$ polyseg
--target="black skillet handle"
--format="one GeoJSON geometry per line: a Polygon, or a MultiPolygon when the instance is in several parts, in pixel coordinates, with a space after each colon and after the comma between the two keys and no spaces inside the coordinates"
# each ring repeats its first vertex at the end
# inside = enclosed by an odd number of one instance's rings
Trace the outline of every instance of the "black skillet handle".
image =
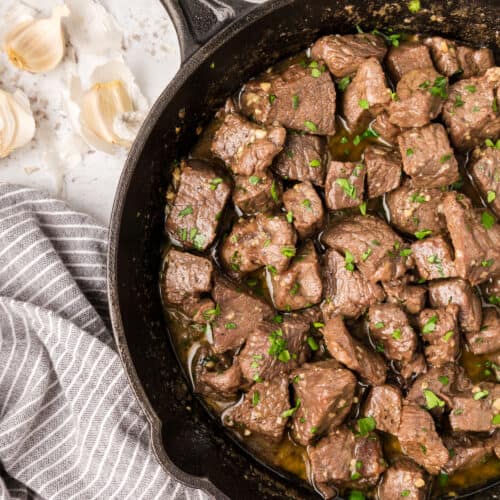
{"type": "Polygon", "coordinates": [[[161,0],[168,12],[174,24],[179,40],[182,62],[186,61],[195,51],[226,26],[257,6],[243,0],[161,0]]]}

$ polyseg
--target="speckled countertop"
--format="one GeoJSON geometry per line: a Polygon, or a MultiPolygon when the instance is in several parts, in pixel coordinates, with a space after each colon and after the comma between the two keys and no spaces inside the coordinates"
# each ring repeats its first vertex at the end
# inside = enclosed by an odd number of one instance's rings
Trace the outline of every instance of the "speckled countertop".
{"type": "MultiPolygon", "coordinates": [[[[126,156],[126,151],[122,150],[112,155],[97,151],[91,151],[73,130],[68,110],[68,76],[77,62],[80,75],[89,74],[95,66],[110,60],[121,59],[129,66],[144,96],[152,104],[175,74],[180,62],[178,44],[173,26],[164,8],[158,0],[74,0],[65,3],[70,7],[92,6],[94,1],[100,3],[112,16],[123,35],[120,46],[103,54],[81,53],[77,44],[69,42],[66,58],[56,70],[44,75],[35,75],[19,71],[11,66],[4,52],[0,53],[0,88],[10,91],[20,88],[29,98],[37,126],[36,136],[30,144],[13,152],[9,157],[0,160],[0,181],[17,183],[47,190],[57,197],[66,199],[73,208],[92,214],[103,224],[108,224],[115,191],[126,156]]],[[[53,6],[62,2],[54,0],[0,0],[0,19],[6,15],[13,3],[22,4],[34,9],[41,15],[49,16],[53,6]]]]}

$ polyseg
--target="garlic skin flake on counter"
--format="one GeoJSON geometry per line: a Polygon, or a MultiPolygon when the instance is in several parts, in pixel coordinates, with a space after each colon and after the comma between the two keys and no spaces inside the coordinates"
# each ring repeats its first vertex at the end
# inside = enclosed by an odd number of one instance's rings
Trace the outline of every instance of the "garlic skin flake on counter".
{"type": "Polygon", "coordinates": [[[65,37],[62,25],[61,18],[69,16],[69,9],[64,5],[54,7],[51,18],[35,19],[29,18],[21,22],[6,34],[4,41],[4,49],[11,63],[18,68],[34,73],[46,73],[57,67],[65,56],[65,37]]]}
{"type": "Polygon", "coordinates": [[[129,148],[132,143],[147,112],[148,104],[137,85],[131,72],[125,64],[119,61],[112,61],[95,69],[90,78],[91,87],[85,92],[78,77],[73,76],[70,83],[70,100],[79,107],[79,118],[76,127],[80,134],[90,147],[112,154],[118,147],[129,148]]]}
{"type": "Polygon", "coordinates": [[[33,116],[27,96],[22,91],[17,90],[13,94],[0,89],[0,159],[8,156],[12,151],[25,145],[31,141],[34,136],[36,128],[33,116]]]}

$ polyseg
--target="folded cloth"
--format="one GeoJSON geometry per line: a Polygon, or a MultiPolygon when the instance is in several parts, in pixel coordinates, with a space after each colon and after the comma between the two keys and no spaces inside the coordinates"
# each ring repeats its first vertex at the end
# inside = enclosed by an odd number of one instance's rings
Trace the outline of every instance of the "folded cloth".
{"type": "Polygon", "coordinates": [[[107,325],[106,268],[107,231],[87,216],[70,210],[65,204],[37,191],[19,186],[0,184],[0,499],[21,498],[82,499],[207,499],[201,491],[189,489],[169,476],[158,463],[151,449],[149,426],[128,384],[107,325]]]}

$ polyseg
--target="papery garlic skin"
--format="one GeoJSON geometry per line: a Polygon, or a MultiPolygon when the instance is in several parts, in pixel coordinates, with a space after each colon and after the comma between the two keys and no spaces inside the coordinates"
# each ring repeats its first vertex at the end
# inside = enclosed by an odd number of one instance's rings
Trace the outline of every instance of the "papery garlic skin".
{"type": "Polygon", "coordinates": [[[12,151],[25,145],[31,141],[34,136],[36,128],[34,119],[30,108],[29,101],[26,95],[18,90],[13,94],[0,90],[0,159],[8,156],[12,151]]]}
{"type": "Polygon", "coordinates": [[[29,19],[19,24],[7,33],[4,42],[4,48],[11,63],[20,69],[35,73],[45,73],[57,67],[64,57],[65,51],[65,37],[61,22],[62,18],[69,15],[69,9],[63,5],[54,8],[52,17],[43,19],[29,19]]]}

